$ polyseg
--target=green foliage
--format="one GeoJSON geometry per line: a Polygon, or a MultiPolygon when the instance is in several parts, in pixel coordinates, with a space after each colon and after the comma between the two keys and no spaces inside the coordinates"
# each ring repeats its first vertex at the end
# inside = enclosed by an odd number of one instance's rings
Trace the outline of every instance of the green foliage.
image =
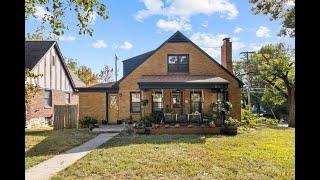
{"type": "Polygon", "coordinates": [[[281,36],[285,36],[288,35],[291,37],[295,37],[295,0],[292,0],[293,4],[289,6],[288,4],[289,0],[268,0],[270,1],[262,0],[249,0],[249,2],[254,4],[255,5],[252,9],[253,14],[258,14],[271,15],[270,20],[278,20],[278,19],[282,20],[280,33],[277,35],[281,36]]]}
{"type": "Polygon", "coordinates": [[[256,126],[256,118],[252,113],[251,111],[246,109],[242,109],[241,112],[241,125],[246,127],[250,127],[252,128],[256,126]]]}
{"type": "Polygon", "coordinates": [[[34,31],[36,32],[31,33],[27,33],[26,37],[24,38],[27,40],[35,40],[40,41],[49,40],[53,40],[55,39],[55,35],[51,33],[47,33],[45,28],[43,25],[39,27],[34,31]]]}
{"type": "Polygon", "coordinates": [[[134,123],[133,127],[139,129],[145,128],[146,126],[146,120],[145,119],[141,119],[139,122],[135,123],[134,123]]]}
{"type": "Polygon", "coordinates": [[[40,74],[36,74],[32,72],[28,71],[25,71],[25,78],[27,79],[26,83],[25,81],[25,105],[30,104],[33,99],[37,94],[40,90],[41,89],[39,85],[34,83],[31,83],[27,80],[31,80],[32,81],[37,80],[35,79],[44,75],[40,74]]]}
{"type": "Polygon", "coordinates": [[[226,119],[226,126],[236,127],[241,124],[240,123],[238,120],[231,117],[229,117],[227,121],[226,119]]]}
{"type": "Polygon", "coordinates": [[[109,18],[107,10],[105,5],[99,0],[69,0],[65,1],[61,0],[25,0],[25,20],[27,20],[31,17],[35,17],[36,11],[36,6],[44,7],[47,12],[42,19],[42,24],[48,23],[53,34],[59,36],[64,34],[64,31],[70,29],[69,25],[64,21],[70,21],[66,17],[70,18],[65,14],[68,12],[75,13],[73,14],[77,20],[78,34],[88,34],[92,37],[93,30],[90,26],[92,22],[94,16],[96,15],[100,17],[104,20],[106,20],[109,18]]]}
{"type": "Polygon", "coordinates": [[[85,116],[84,118],[80,119],[80,122],[79,120],[81,127],[86,128],[90,128],[88,127],[93,126],[98,123],[97,119],[93,118],[94,117],[85,116]]]}
{"type": "Polygon", "coordinates": [[[160,124],[160,123],[163,118],[163,113],[160,111],[154,111],[156,112],[152,112],[150,115],[151,121],[151,123],[160,124]]]}
{"type": "Polygon", "coordinates": [[[89,86],[98,83],[98,75],[94,73],[93,72],[91,68],[84,65],[79,66],[79,65],[76,59],[68,58],[64,58],[67,59],[67,63],[66,63],[69,69],[73,71],[79,78],[81,80],[84,82],[86,86],[89,86]]]}
{"type": "Polygon", "coordinates": [[[262,117],[260,117],[256,119],[256,121],[258,124],[262,124],[276,126],[279,124],[279,120],[270,118],[262,117]]]}

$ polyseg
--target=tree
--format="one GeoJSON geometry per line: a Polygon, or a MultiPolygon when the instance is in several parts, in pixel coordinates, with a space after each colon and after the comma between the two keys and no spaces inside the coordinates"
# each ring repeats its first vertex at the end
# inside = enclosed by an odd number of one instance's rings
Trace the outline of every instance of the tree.
{"type": "Polygon", "coordinates": [[[269,98],[277,104],[281,104],[281,101],[285,100],[288,104],[289,122],[289,127],[295,127],[295,67],[294,54],[290,50],[290,49],[285,47],[283,43],[273,45],[271,44],[262,47],[256,54],[254,54],[253,58],[259,69],[259,76],[264,82],[268,84],[269,88],[273,88],[267,92],[266,91],[267,96],[269,93],[269,98]]]}
{"type": "MultiPolygon", "coordinates": [[[[25,83],[25,105],[29,105],[32,101],[33,99],[40,90],[40,86],[36,84],[28,82],[27,80],[25,83]]],[[[33,80],[37,78],[42,76],[42,74],[35,74],[29,71],[25,71],[25,78],[29,80],[29,79],[33,80]]]]}
{"type": "Polygon", "coordinates": [[[59,36],[64,34],[64,30],[69,29],[69,27],[64,21],[66,16],[65,13],[68,12],[72,12],[76,14],[77,26],[79,30],[79,34],[88,34],[92,37],[93,30],[90,26],[91,22],[95,16],[100,16],[104,20],[108,20],[108,13],[105,5],[99,0],[40,0],[25,0],[25,20],[29,19],[31,17],[36,17],[37,8],[42,7],[47,11],[42,18],[42,24],[49,23],[51,29],[53,34],[59,36]]]}
{"type": "Polygon", "coordinates": [[[100,72],[98,76],[100,80],[100,81],[105,83],[110,82],[112,78],[113,68],[111,68],[107,65],[106,64],[100,72]]]}
{"type": "Polygon", "coordinates": [[[278,19],[282,20],[280,33],[277,35],[281,36],[285,36],[288,35],[291,37],[295,37],[295,0],[249,0],[249,2],[255,5],[251,10],[252,10],[253,14],[258,14],[271,15],[270,20],[278,20],[278,19]]]}
{"type": "Polygon", "coordinates": [[[76,59],[68,58],[64,58],[67,59],[67,63],[66,63],[69,69],[73,71],[79,78],[81,80],[85,83],[86,86],[89,86],[98,83],[98,76],[94,73],[92,72],[91,68],[88,67],[84,65],[79,66],[78,61],[76,59]]]}
{"type": "Polygon", "coordinates": [[[39,41],[48,40],[54,40],[55,37],[54,34],[50,33],[46,33],[45,28],[44,26],[41,26],[37,28],[34,33],[27,33],[27,34],[25,38],[27,40],[35,40],[39,41]]]}

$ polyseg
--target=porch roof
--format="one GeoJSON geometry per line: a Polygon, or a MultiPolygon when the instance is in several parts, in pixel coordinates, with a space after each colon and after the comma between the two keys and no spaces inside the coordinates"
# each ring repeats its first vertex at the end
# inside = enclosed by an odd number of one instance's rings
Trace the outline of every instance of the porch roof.
{"type": "Polygon", "coordinates": [[[138,79],[138,83],[140,87],[140,89],[159,89],[180,88],[188,89],[201,88],[207,89],[220,88],[226,88],[229,82],[221,77],[204,75],[143,75],[138,79]]]}

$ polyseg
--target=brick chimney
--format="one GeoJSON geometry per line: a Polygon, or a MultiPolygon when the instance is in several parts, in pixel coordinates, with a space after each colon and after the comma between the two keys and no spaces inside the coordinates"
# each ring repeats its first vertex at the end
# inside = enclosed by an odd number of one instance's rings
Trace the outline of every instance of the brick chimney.
{"type": "Polygon", "coordinates": [[[223,66],[233,74],[233,70],[232,57],[232,42],[230,42],[230,38],[224,38],[223,41],[223,45],[221,47],[221,62],[222,66],[223,66]]]}

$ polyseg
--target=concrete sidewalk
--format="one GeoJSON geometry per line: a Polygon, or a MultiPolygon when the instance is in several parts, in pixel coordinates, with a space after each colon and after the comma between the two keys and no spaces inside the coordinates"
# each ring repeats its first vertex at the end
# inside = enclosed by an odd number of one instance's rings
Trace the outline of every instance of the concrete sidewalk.
{"type": "Polygon", "coordinates": [[[86,155],[96,148],[106,142],[119,133],[103,133],[83,144],[79,146],[69,150],[62,154],[54,156],[54,157],[26,170],[25,175],[25,179],[28,180],[48,180],[58,172],[66,168],[74,163],[78,160],[86,155]]]}

